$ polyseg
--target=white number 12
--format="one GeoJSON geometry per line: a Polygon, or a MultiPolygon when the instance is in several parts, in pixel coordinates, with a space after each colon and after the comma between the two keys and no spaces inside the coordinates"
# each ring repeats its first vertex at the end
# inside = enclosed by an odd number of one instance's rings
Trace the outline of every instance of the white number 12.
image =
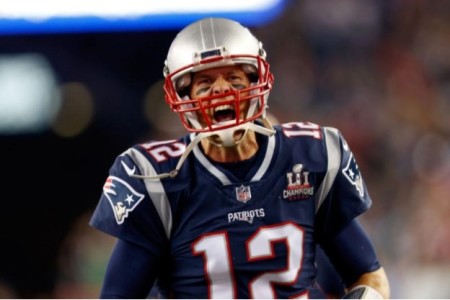
{"type": "MultiPolygon", "coordinates": [[[[291,222],[262,227],[257,230],[255,234],[246,241],[247,261],[252,262],[275,257],[273,243],[285,242],[287,250],[287,259],[286,268],[277,271],[265,272],[259,275],[249,283],[249,292],[250,298],[265,298],[274,299],[276,296],[272,288],[272,284],[281,284],[285,285],[294,284],[300,272],[303,254],[303,238],[304,234],[303,229],[292,223],[291,222]]],[[[209,297],[227,299],[237,297],[233,268],[231,258],[232,257],[229,245],[227,231],[211,233],[203,236],[193,243],[193,251],[194,255],[203,255],[205,264],[205,270],[208,283],[209,297]]],[[[303,298],[304,295],[298,295],[303,298]]]]}

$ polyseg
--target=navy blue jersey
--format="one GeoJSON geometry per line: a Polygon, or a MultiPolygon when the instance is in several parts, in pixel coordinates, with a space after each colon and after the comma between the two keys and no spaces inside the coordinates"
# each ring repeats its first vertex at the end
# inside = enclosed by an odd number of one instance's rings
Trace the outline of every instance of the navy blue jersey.
{"type": "Polygon", "coordinates": [[[174,169],[179,159],[194,136],[190,134],[176,140],[138,144],[119,155],[110,170],[101,198],[90,224],[96,228],[121,239],[140,245],[146,249],[155,263],[154,273],[168,298],[285,298],[300,297],[325,298],[315,282],[316,271],[315,260],[316,244],[335,234],[351,220],[369,208],[371,202],[353,154],[337,129],[299,122],[275,126],[276,133],[272,137],[260,136],[260,149],[249,164],[244,161],[233,166],[213,162],[204,155],[199,145],[195,146],[175,178],[159,179],[138,179],[135,175],[151,176],[169,172],[174,169]]]}

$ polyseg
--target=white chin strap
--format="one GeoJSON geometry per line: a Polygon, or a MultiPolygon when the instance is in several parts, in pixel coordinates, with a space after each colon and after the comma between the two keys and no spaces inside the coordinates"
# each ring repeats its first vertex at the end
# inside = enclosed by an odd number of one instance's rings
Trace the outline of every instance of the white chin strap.
{"type": "MultiPolygon", "coordinates": [[[[235,146],[241,142],[246,134],[252,123],[248,122],[235,127],[214,131],[208,136],[218,136],[219,140],[218,142],[213,139],[209,139],[210,142],[219,147],[231,147],[235,146]],[[235,133],[239,131],[243,131],[241,136],[237,141],[234,137],[235,133]]],[[[231,124],[235,122],[235,120],[232,120],[220,123],[220,125],[228,125],[227,123],[231,124]]]]}
{"type": "Polygon", "coordinates": [[[156,180],[171,177],[169,178],[173,178],[178,175],[180,169],[187,157],[193,149],[199,142],[205,138],[215,135],[219,136],[222,142],[219,146],[223,146],[228,147],[236,145],[240,143],[248,130],[252,130],[255,132],[268,136],[272,136],[275,132],[271,124],[268,119],[264,117],[262,120],[264,126],[258,125],[252,122],[249,122],[233,128],[225,129],[209,132],[202,132],[196,135],[196,136],[186,148],[179,160],[176,166],[176,168],[168,173],[164,173],[152,176],[141,175],[135,174],[129,175],[134,178],[156,180]],[[245,131],[241,138],[237,141],[235,141],[233,135],[236,130],[245,130],[245,131]]]}

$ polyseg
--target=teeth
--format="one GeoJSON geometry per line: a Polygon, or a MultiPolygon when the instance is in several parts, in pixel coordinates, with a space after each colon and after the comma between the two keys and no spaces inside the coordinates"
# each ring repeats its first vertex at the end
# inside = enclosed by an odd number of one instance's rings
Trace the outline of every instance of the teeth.
{"type": "Polygon", "coordinates": [[[226,105],[222,105],[215,108],[214,111],[215,112],[224,110],[231,109],[233,110],[234,108],[232,105],[228,104],[226,105]]]}

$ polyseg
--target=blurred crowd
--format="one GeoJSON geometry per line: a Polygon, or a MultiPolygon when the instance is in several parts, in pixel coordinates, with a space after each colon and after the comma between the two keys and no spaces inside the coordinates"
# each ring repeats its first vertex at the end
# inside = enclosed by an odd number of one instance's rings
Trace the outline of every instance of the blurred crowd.
{"type": "Polygon", "coordinates": [[[304,120],[337,127],[342,131],[356,156],[374,202],[372,209],[362,219],[372,237],[391,281],[393,298],[450,298],[450,182],[450,104],[450,1],[301,0],[279,20],[268,26],[256,29],[255,34],[264,42],[275,77],[275,86],[270,98],[270,110],[281,122],[304,120]]]}
{"type": "MultiPolygon", "coordinates": [[[[269,24],[251,30],[264,44],[276,83],[269,99],[270,111],[279,122],[306,121],[339,128],[346,138],[356,157],[373,200],[373,206],[361,219],[373,240],[390,280],[393,298],[450,298],[450,135],[450,18],[450,1],[402,0],[289,0],[284,14],[269,24]]],[[[74,224],[61,249],[59,263],[60,272],[55,292],[44,297],[67,298],[96,298],[104,269],[114,240],[87,227],[87,221],[90,215],[89,210],[74,224]]],[[[162,81],[150,83],[142,109],[149,121],[151,129],[144,138],[171,138],[184,133],[177,118],[165,106],[162,93],[162,81]]],[[[0,297],[13,298],[15,293],[0,284],[0,297]]],[[[161,74],[162,63],[151,71],[161,74]]],[[[160,49],[164,54],[167,49],[160,49]]]]}

